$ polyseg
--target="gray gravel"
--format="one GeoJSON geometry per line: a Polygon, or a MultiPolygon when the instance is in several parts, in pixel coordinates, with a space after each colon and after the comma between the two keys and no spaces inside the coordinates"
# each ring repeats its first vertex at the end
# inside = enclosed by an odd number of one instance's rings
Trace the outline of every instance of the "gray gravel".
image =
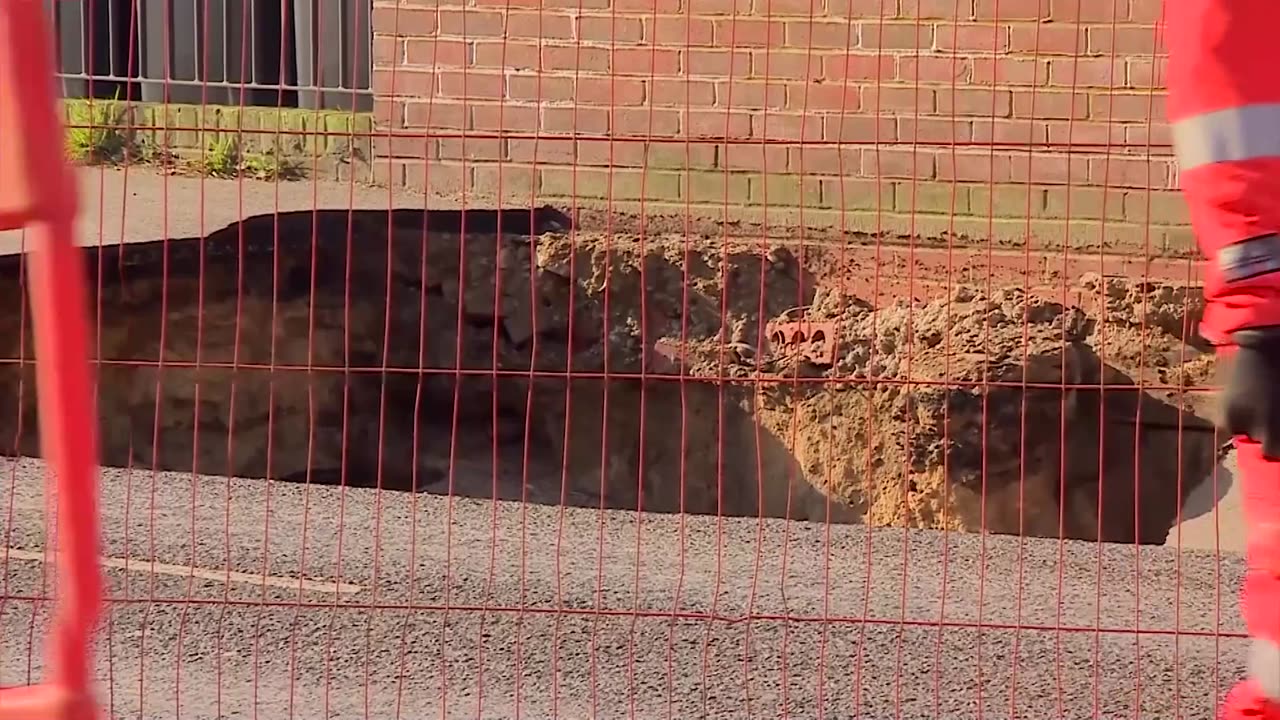
{"type": "MultiPolygon", "coordinates": [[[[259,580],[194,577],[190,572],[107,569],[113,608],[102,632],[98,666],[102,697],[115,717],[465,717],[489,718],[738,717],[979,718],[1210,717],[1213,698],[1240,674],[1241,643],[1234,603],[1240,560],[1174,550],[805,524],[647,515],[503,503],[138,471],[105,470],[102,485],[105,555],[259,575],[259,580]],[[299,577],[358,585],[358,592],[298,590],[299,577]],[[262,573],[280,577],[278,586],[262,582],[262,573]]],[[[41,669],[30,644],[33,613],[38,637],[47,614],[47,565],[29,558],[42,547],[42,470],[36,461],[0,466],[6,484],[5,545],[28,552],[6,558],[6,599],[0,609],[0,684],[24,683],[41,669]]]]}

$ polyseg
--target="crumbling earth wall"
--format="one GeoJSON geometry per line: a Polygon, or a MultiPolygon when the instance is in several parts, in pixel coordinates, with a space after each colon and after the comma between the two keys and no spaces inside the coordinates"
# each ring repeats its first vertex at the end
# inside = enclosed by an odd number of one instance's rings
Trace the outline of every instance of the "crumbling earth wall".
{"type": "MultiPolygon", "coordinates": [[[[1061,298],[1011,287],[986,294],[962,285],[923,303],[881,304],[848,294],[841,252],[764,245],[759,241],[550,232],[537,235],[450,232],[410,214],[310,212],[254,218],[200,239],[93,250],[88,264],[95,297],[102,455],[108,465],[406,489],[653,511],[752,515],[1162,543],[1179,496],[1207,474],[1217,450],[1202,407],[1170,387],[1204,384],[1211,365],[1193,335],[1198,292],[1175,286],[1086,277],[1061,298]],[[804,345],[789,345],[777,322],[806,333],[804,345]],[[1069,297],[1097,298],[1095,303],[1062,302],[1069,297]]],[[[8,364],[0,377],[0,431],[13,453],[39,454],[31,367],[8,364]]],[[[7,357],[31,356],[25,313],[10,313],[7,357]]],[[[0,301],[20,306],[19,264],[12,257],[0,263],[0,301]]]]}

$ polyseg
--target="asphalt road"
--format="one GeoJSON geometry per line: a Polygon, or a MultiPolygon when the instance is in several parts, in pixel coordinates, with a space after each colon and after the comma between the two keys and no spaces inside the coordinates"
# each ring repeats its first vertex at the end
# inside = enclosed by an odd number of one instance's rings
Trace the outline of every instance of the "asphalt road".
{"type": "MultiPolygon", "coordinates": [[[[1240,561],[1174,550],[863,528],[615,513],[320,487],[108,469],[102,483],[102,506],[112,610],[102,632],[98,668],[102,697],[114,717],[539,718],[831,717],[882,718],[1209,718],[1214,696],[1238,676],[1242,663],[1234,596],[1240,561]]],[[[31,657],[32,616],[37,638],[47,617],[48,564],[41,562],[41,466],[26,460],[0,468],[5,483],[4,542],[8,549],[0,623],[0,684],[22,684],[41,668],[31,657]]]]}

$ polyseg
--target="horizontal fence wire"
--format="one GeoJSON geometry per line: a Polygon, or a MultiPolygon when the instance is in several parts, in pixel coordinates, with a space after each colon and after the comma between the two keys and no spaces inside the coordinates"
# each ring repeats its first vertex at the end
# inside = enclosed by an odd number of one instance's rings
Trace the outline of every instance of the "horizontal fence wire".
{"type": "MultiPolygon", "coordinates": [[[[1165,55],[1157,0],[554,0],[62,2],[48,3],[58,34],[70,153],[82,166],[81,236],[95,307],[93,349],[102,450],[103,563],[110,605],[95,665],[103,710],[112,716],[589,717],[1204,718],[1243,670],[1244,634],[1234,599],[1245,565],[1234,456],[1213,423],[1213,351],[1199,334],[1202,277],[1164,116],[1165,55]]],[[[20,232],[0,236],[0,301],[13,308],[0,357],[0,446],[6,446],[0,686],[38,679],[54,580],[43,534],[42,476],[20,232]]]]}

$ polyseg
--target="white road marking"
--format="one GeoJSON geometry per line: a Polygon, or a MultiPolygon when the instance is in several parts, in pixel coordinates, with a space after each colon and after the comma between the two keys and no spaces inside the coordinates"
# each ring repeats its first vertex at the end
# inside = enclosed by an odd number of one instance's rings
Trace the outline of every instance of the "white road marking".
{"type": "MultiPolygon", "coordinates": [[[[104,567],[139,572],[145,572],[183,577],[195,577],[214,581],[240,583],[260,586],[265,585],[287,589],[299,589],[317,592],[332,592],[340,594],[354,594],[363,590],[362,586],[332,581],[255,574],[232,571],[223,571],[144,560],[104,557],[100,561],[104,567]]],[[[45,553],[6,547],[3,557],[44,563],[48,558],[45,553]]]]}

